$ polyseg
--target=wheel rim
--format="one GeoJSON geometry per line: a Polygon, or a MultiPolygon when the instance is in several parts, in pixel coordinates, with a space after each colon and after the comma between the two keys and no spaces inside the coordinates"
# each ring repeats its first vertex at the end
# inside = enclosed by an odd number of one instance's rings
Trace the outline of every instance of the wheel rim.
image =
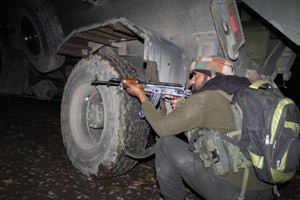
{"type": "Polygon", "coordinates": [[[95,87],[90,85],[90,82],[82,85],[75,91],[74,96],[76,96],[70,103],[70,120],[75,122],[75,126],[71,127],[72,131],[75,135],[74,134],[74,139],[78,146],[84,149],[91,149],[100,142],[104,127],[105,123],[104,117],[105,115],[105,109],[102,96],[99,90],[95,87]],[[82,115],[78,115],[78,113],[83,113],[82,115]]]}
{"type": "Polygon", "coordinates": [[[87,128],[92,139],[96,142],[98,142],[102,133],[104,126],[104,107],[102,97],[99,91],[95,90],[90,96],[85,98],[86,103],[87,101],[86,112],[86,122],[87,128]],[[99,133],[100,130],[100,135],[99,133]]]}
{"type": "Polygon", "coordinates": [[[25,45],[32,55],[36,56],[40,54],[41,53],[41,49],[39,35],[38,37],[37,31],[32,23],[27,17],[23,17],[21,20],[21,32],[25,45]]]}

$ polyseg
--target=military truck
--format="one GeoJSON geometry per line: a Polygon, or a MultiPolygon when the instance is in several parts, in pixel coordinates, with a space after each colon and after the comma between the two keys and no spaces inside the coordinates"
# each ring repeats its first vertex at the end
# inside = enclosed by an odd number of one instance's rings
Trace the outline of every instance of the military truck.
{"type": "MultiPolygon", "coordinates": [[[[290,69],[296,57],[295,50],[300,43],[300,16],[297,10],[300,6],[300,1],[260,0],[245,0],[241,1],[227,0],[129,0],[125,1],[119,0],[16,0],[1,3],[6,20],[2,22],[0,91],[2,98],[13,95],[33,96],[40,99],[49,100],[58,96],[62,98],[61,103],[61,128],[63,140],[68,156],[74,166],[84,174],[105,178],[116,176],[125,173],[134,167],[138,161],[137,157],[146,157],[148,153],[150,128],[145,120],[138,116],[139,104],[137,100],[120,91],[117,87],[96,86],[90,85],[95,78],[106,81],[112,78],[126,77],[165,82],[185,84],[189,74],[189,66],[193,58],[200,56],[214,56],[226,58],[235,63],[237,75],[247,77],[252,81],[260,79],[274,80],[278,74],[282,74],[283,79],[287,81],[291,75],[290,69]]],[[[158,109],[162,112],[169,112],[171,107],[163,101],[158,109]]]]}

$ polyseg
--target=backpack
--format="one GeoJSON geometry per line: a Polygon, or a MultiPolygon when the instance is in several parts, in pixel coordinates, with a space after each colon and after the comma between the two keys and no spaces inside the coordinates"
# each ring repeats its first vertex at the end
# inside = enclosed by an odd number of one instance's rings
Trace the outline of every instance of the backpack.
{"type": "Polygon", "coordinates": [[[276,94],[270,84],[264,88],[260,88],[267,83],[263,81],[260,81],[253,84],[249,87],[242,88],[233,96],[232,103],[233,103],[239,106],[243,113],[241,133],[241,138],[238,145],[246,157],[251,160],[257,176],[261,180],[272,184],[283,183],[292,179],[296,171],[299,158],[300,150],[299,130],[300,124],[300,114],[298,108],[291,99],[276,94]]]}
{"type": "Polygon", "coordinates": [[[231,171],[235,173],[240,168],[245,169],[241,193],[239,199],[243,199],[245,193],[249,171],[248,167],[253,166],[257,176],[261,180],[273,184],[282,183],[291,180],[296,171],[299,158],[300,150],[299,146],[300,142],[299,138],[300,114],[298,109],[294,102],[290,99],[276,94],[270,84],[265,81],[258,81],[248,87],[242,87],[236,91],[233,95],[229,95],[223,91],[216,90],[230,101],[237,130],[229,133],[222,134],[214,130],[200,129],[195,130],[190,139],[190,148],[195,152],[199,153],[201,159],[204,163],[204,167],[211,167],[215,175],[220,176],[225,175],[231,171]]]}

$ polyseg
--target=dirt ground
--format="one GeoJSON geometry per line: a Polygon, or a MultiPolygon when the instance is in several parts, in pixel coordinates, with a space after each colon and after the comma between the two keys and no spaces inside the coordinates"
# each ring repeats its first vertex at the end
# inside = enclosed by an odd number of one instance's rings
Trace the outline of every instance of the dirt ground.
{"type": "MultiPolygon", "coordinates": [[[[155,176],[153,158],[140,163],[131,171],[121,176],[115,178],[103,180],[96,180],[81,174],[78,170],[74,168],[68,159],[62,141],[60,130],[60,101],[49,102],[26,98],[14,98],[10,107],[4,111],[0,111],[0,199],[19,199],[24,200],[47,199],[99,199],[114,199],[118,200],[135,199],[160,199],[158,187],[155,176]]],[[[300,165],[296,175],[290,183],[280,186],[281,199],[300,199],[300,165]]],[[[187,200],[200,199],[192,191],[188,190],[187,200]]]]}

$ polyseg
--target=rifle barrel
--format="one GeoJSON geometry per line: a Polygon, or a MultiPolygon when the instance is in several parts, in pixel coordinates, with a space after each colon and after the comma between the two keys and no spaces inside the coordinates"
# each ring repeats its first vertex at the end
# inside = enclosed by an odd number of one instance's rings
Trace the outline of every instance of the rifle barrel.
{"type": "Polygon", "coordinates": [[[92,85],[96,85],[94,86],[100,85],[115,86],[119,86],[120,84],[120,82],[105,81],[101,81],[97,80],[98,81],[94,81],[90,84],[92,85]]]}

